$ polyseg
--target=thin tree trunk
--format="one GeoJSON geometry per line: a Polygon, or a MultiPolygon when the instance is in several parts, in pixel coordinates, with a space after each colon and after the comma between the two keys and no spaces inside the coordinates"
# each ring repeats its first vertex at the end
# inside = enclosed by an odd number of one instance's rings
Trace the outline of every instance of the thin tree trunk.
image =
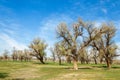
{"type": "Polygon", "coordinates": [[[59,56],[59,65],[61,65],[61,58],[59,56]]]}
{"type": "Polygon", "coordinates": [[[59,59],[59,65],[61,65],[61,59],[59,59]]]}
{"type": "Polygon", "coordinates": [[[95,64],[97,64],[97,61],[95,57],[94,60],[95,64]]]}
{"type": "Polygon", "coordinates": [[[103,60],[103,58],[100,59],[100,64],[102,64],[103,60]]]}

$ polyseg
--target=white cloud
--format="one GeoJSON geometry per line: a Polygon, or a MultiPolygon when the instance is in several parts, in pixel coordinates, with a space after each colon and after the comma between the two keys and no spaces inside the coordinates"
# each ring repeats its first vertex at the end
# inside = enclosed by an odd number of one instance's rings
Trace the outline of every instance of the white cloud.
{"type": "MultiPolygon", "coordinates": [[[[17,49],[22,50],[26,48],[28,48],[23,44],[16,41],[16,40],[4,33],[1,33],[0,35],[0,39],[2,39],[4,41],[3,44],[4,42],[8,44],[7,46],[9,46],[11,48],[15,47],[17,49]]],[[[5,48],[6,50],[6,46],[4,46],[5,48]]]]}
{"type": "Polygon", "coordinates": [[[101,9],[104,14],[107,14],[107,9],[105,8],[103,8],[101,9]]]}
{"type": "Polygon", "coordinates": [[[2,30],[6,33],[11,34],[13,35],[15,32],[13,30],[7,29],[2,30]]]}
{"type": "Polygon", "coordinates": [[[9,16],[8,18],[0,17],[0,46],[1,44],[0,49],[0,55],[4,50],[5,49],[6,49],[10,51],[14,48],[12,47],[16,47],[16,49],[22,50],[26,48],[29,48],[27,47],[30,41],[31,41],[31,37],[35,36],[33,35],[35,34],[30,33],[29,29],[25,29],[23,25],[19,23],[16,19],[12,18],[12,20],[9,16]]]}
{"type": "Polygon", "coordinates": [[[118,21],[116,21],[114,22],[117,29],[120,30],[120,20],[118,21]]]}
{"type": "Polygon", "coordinates": [[[104,20],[98,20],[93,22],[95,23],[95,25],[94,23],[95,27],[100,27],[102,23],[107,22],[104,20]]]}
{"type": "Polygon", "coordinates": [[[95,27],[97,27],[101,26],[101,22],[95,22],[95,27]]]}
{"type": "MultiPolygon", "coordinates": [[[[116,50],[117,54],[119,54],[120,55],[120,42],[117,42],[116,44],[118,47],[117,52],[116,50]]],[[[116,58],[120,60],[120,56],[118,56],[118,57],[116,58]]]]}

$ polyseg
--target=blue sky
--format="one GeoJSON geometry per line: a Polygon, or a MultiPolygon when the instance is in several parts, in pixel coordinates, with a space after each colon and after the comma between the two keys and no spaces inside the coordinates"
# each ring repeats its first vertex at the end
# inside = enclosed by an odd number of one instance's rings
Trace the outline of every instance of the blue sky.
{"type": "Polygon", "coordinates": [[[100,25],[101,22],[105,22],[110,21],[114,22],[117,29],[118,29],[116,35],[114,39],[117,44],[120,45],[119,39],[120,33],[120,0],[0,0],[0,53],[1,53],[6,49],[12,50],[13,47],[16,47],[18,49],[22,49],[26,48],[33,39],[33,38],[38,37],[39,37],[44,40],[50,45],[48,46],[52,46],[57,40],[55,32],[56,26],[61,22],[66,22],[67,24],[71,24],[77,21],[78,17],[81,17],[83,20],[88,21],[95,21],[96,23],[96,25],[100,25]]]}

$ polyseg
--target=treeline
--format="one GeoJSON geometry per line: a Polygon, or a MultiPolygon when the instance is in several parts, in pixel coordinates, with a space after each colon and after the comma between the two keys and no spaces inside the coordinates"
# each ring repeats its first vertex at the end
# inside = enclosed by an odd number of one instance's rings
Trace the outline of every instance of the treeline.
{"type": "Polygon", "coordinates": [[[7,61],[11,60],[16,61],[31,61],[32,57],[31,55],[31,51],[27,50],[28,49],[22,50],[18,50],[14,48],[13,49],[12,54],[10,56],[10,52],[7,50],[4,51],[2,56],[0,56],[0,60],[2,61],[3,60],[7,61]]]}
{"type": "MultiPolygon", "coordinates": [[[[59,64],[61,64],[62,60],[64,60],[68,63],[73,63],[74,66],[73,66],[75,70],[78,70],[78,62],[80,62],[83,64],[93,62],[96,64],[99,62],[100,63],[105,62],[107,66],[107,68],[110,68],[112,63],[113,63],[113,59],[115,59],[115,57],[119,56],[116,51],[118,48],[114,41],[113,42],[113,37],[114,37],[116,33],[116,29],[113,23],[102,23],[101,25],[97,26],[92,22],[84,22],[83,20],[79,19],[78,22],[74,23],[73,25],[68,27],[69,26],[65,23],[60,23],[57,27],[56,33],[57,35],[58,41],[59,42],[55,43],[54,47],[51,47],[50,50],[52,54],[52,58],[48,58],[49,60],[52,59],[53,61],[54,62],[59,61],[59,64]]],[[[41,63],[45,64],[45,60],[47,60],[45,51],[48,45],[43,40],[39,38],[35,38],[31,43],[29,46],[29,50],[19,51],[13,50],[12,59],[15,60],[23,60],[27,61],[31,59],[32,57],[33,56],[37,58],[41,63]]],[[[4,54],[4,58],[6,58],[5,56],[4,54]]]]}

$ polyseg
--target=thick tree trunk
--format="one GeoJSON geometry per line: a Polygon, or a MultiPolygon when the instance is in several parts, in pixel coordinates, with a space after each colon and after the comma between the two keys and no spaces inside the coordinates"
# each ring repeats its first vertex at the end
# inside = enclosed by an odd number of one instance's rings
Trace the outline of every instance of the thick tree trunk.
{"type": "Polygon", "coordinates": [[[108,69],[112,67],[111,66],[110,59],[108,58],[106,58],[107,67],[108,69]]]}
{"type": "Polygon", "coordinates": [[[85,59],[83,58],[81,58],[81,64],[85,64],[85,59]]]}
{"type": "Polygon", "coordinates": [[[43,58],[41,58],[39,59],[42,64],[45,64],[45,61],[44,63],[43,58]]]}
{"type": "Polygon", "coordinates": [[[69,63],[70,64],[71,63],[71,59],[68,55],[66,58],[68,64],[69,63]]]}
{"type": "Polygon", "coordinates": [[[100,59],[100,64],[102,64],[103,60],[103,58],[100,59]]]}
{"type": "Polygon", "coordinates": [[[78,62],[75,58],[73,61],[74,66],[74,70],[78,70],[78,66],[77,62],[78,62]]]}
{"type": "Polygon", "coordinates": [[[44,61],[40,59],[40,61],[43,65],[44,64],[46,63],[44,61]]]}

